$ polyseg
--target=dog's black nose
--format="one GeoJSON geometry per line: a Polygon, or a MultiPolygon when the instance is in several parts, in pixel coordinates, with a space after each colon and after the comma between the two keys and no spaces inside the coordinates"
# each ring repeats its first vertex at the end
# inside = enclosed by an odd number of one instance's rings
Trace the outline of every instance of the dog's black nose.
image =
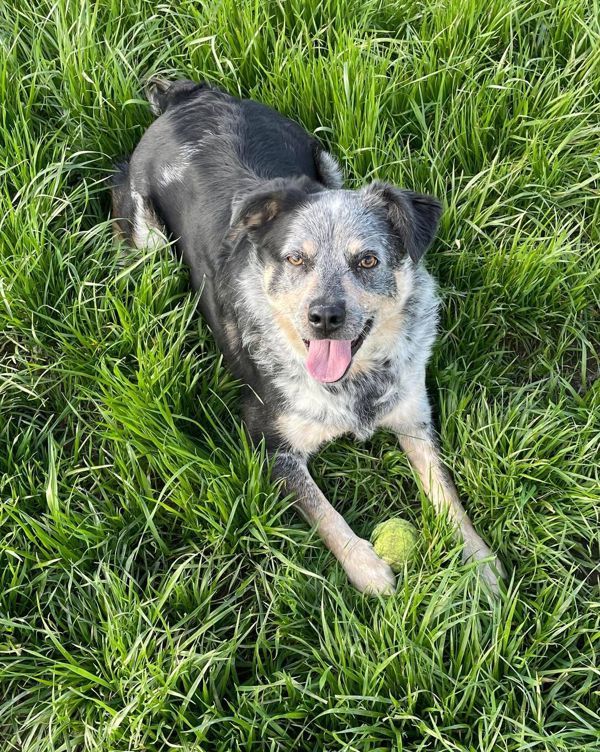
{"type": "Polygon", "coordinates": [[[315,301],[309,306],[308,319],[313,329],[321,335],[325,337],[342,327],[345,321],[346,310],[344,301],[340,301],[328,304],[315,301]]]}

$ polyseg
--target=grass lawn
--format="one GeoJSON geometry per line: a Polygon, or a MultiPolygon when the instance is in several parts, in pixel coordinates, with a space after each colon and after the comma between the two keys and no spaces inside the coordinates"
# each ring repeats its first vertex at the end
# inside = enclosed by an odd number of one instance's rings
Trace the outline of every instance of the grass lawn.
{"type": "Polygon", "coordinates": [[[1,752],[89,752],[270,750],[435,751],[600,750],[599,472],[600,205],[600,6],[597,0],[245,0],[161,2],[146,0],[5,0],[0,9],[0,743],[1,752]],[[112,163],[132,150],[151,119],[139,81],[153,73],[208,79],[236,94],[258,98],[313,130],[342,162],[350,187],[375,177],[440,196],[445,206],[440,235],[425,260],[440,282],[443,304],[441,332],[428,377],[441,428],[443,451],[474,522],[511,572],[505,599],[491,603],[450,538],[447,522],[434,518],[392,436],[381,434],[365,446],[343,439],[316,456],[311,468],[320,485],[363,537],[389,515],[403,515],[422,528],[421,555],[390,600],[364,598],[351,588],[331,555],[278,495],[262,448],[248,445],[237,414],[239,393],[195,308],[184,270],[165,249],[121,261],[111,239],[107,179],[112,163]]]}

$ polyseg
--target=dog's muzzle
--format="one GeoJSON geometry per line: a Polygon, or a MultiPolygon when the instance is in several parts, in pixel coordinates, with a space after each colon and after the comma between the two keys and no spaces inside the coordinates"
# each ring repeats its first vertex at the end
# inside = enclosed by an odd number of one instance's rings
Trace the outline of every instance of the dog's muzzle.
{"type": "Polygon", "coordinates": [[[308,349],[308,355],[306,363],[307,369],[311,376],[321,383],[332,383],[341,379],[349,369],[353,357],[363,343],[372,326],[372,319],[370,319],[357,338],[353,340],[331,339],[323,338],[304,341],[308,349]]]}

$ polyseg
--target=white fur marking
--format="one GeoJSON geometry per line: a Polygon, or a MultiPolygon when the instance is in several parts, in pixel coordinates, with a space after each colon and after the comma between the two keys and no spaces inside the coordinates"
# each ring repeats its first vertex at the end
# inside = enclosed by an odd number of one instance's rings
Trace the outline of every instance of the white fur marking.
{"type": "Polygon", "coordinates": [[[144,203],[143,197],[136,191],[132,190],[131,195],[135,205],[133,221],[133,228],[132,239],[135,246],[140,249],[154,249],[163,246],[168,242],[163,232],[161,227],[152,213],[148,211],[144,203]]]}
{"type": "Polygon", "coordinates": [[[158,180],[159,183],[163,186],[167,186],[174,182],[182,180],[184,171],[187,164],[182,162],[180,163],[167,163],[163,164],[158,180]]]}

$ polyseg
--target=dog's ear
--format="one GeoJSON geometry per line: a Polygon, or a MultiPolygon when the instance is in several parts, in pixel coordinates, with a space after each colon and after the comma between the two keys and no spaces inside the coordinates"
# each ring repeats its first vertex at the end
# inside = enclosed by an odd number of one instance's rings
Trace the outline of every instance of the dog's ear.
{"type": "Polygon", "coordinates": [[[434,239],[442,210],[440,202],[432,196],[401,189],[378,180],[363,189],[363,193],[369,203],[384,208],[394,233],[398,238],[401,245],[415,263],[419,261],[434,239]]]}
{"type": "Polygon", "coordinates": [[[240,192],[235,195],[232,202],[229,238],[234,241],[244,234],[248,234],[256,239],[266,232],[273,224],[275,220],[281,218],[296,209],[309,199],[310,195],[321,191],[324,187],[309,178],[278,178],[268,182],[253,190],[240,192]]]}

